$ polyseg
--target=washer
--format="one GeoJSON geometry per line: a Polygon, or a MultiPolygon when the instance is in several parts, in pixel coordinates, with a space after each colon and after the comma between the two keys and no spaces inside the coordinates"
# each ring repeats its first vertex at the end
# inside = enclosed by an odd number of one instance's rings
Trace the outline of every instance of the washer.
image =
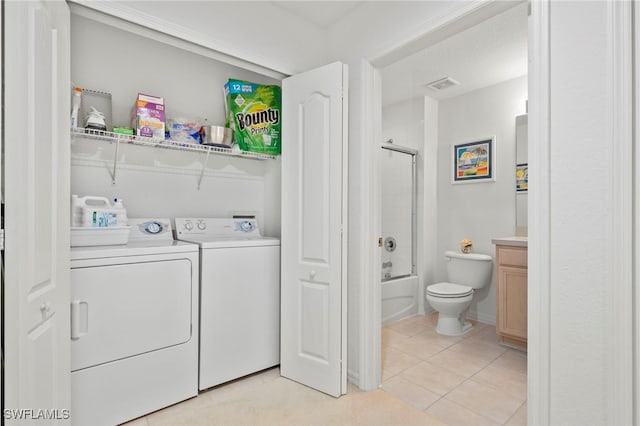
{"type": "Polygon", "coordinates": [[[173,240],[170,219],[128,219],[131,226],[129,244],[91,247],[72,247],[71,252],[71,400],[72,425],[108,425],[119,424],[183,400],[198,395],[198,285],[199,257],[197,245],[173,240]]]}
{"type": "Polygon", "coordinates": [[[200,247],[200,361],[199,388],[204,389],[280,364],[280,239],[262,237],[256,219],[204,218],[175,218],[177,239],[198,243],[200,247]]]}

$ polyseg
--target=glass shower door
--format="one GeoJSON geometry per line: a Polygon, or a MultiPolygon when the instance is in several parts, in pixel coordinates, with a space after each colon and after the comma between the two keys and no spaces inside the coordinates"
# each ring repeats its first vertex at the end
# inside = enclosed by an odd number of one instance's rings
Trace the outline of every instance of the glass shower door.
{"type": "Polygon", "coordinates": [[[382,154],[381,168],[382,224],[383,245],[382,258],[382,281],[386,281],[416,274],[416,261],[415,257],[416,249],[416,166],[415,161],[416,151],[387,143],[381,146],[385,150],[382,154]]]}

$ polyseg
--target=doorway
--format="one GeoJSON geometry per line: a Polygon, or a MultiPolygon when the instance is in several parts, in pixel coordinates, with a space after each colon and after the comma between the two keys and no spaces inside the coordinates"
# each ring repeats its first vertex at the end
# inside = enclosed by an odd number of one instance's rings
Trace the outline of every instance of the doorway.
{"type": "MultiPolygon", "coordinates": [[[[459,197],[462,192],[477,192],[485,190],[492,185],[476,185],[456,186],[451,184],[450,145],[474,135],[474,129],[481,128],[468,121],[456,121],[456,116],[463,117],[452,99],[473,92],[479,92],[488,87],[499,86],[506,81],[519,80],[512,84],[524,88],[524,96],[521,101],[521,110],[508,117],[513,128],[517,113],[524,113],[527,82],[527,5],[521,3],[464,26],[464,30],[435,41],[423,50],[392,63],[385,63],[384,59],[373,61],[382,79],[382,118],[384,139],[385,111],[412,102],[422,108],[422,138],[417,157],[421,175],[418,187],[422,184],[418,198],[422,200],[417,216],[417,258],[416,273],[419,279],[418,294],[421,304],[417,313],[423,315],[433,312],[423,300],[425,285],[447,279],[441,254],[447,249],[456,248],[455,244],[481,227],[471,221],[464,221],[464,197],[459,197]],[[457,72],[475,68],[479,75],[483,59],[500,53],[488,52],[480,54],[475,40],[479,40],[481,31],[487,28],[516,28],[524,38],[524,44],[520,44],[522,57],[520,65],[525,71],[515,71],[502,59],[493,61],[493,69],[486,74],[492,78],[483,83],[473,82],[469,76],[456,78],[457,72]],[[476,61],[474,66],[449,64],[445,67],[444,62],[462,48],[467,49],[465,55],[476,61]],[[401,90],[387,87],[387,82],[414,81],[413,98],[402,98],[401,90]],[[426,87],[431,82],[436,82],[446,76],[453,82],[448,89],[439,91],[426,87]],[[510,23],[503,25],[494,25],[498,19],[505,19],[510,23]]],[[[479,320],[482,327],[495,324],[495,292],[493,283],[491,289],[484,289],[480,299],[474,302],[471,319],[479,320]]],[[[419,321],[404,321],[405,337],[412,337],[426,333],[432,317],[425,316],[419,321]]],[[[487,229],[487,235],[480,233],[475,244],[479,253],[494,254],[491,237],[505,232],[487,229]]],[[[510,197],[509,218],[502,220],[502,225],[508,225],[511,233],[515,233],[515,190],[509,186],[505,197],[510,197]]],[[[508,137],[515,143],[515,129],[507,138],[500,137],[502,153],[507,156],[500,159],[503,176],[509,176],[509,151],[503,148],[508,137]]],[[[439,343],[435,340],[427,344],[421,343],[424,349],[418,358],[423,362],[439,354],[431,352],[439,343]]],[[[514,49],[520,36],[503,36],[495,43],[508,44],[514,49]]],[[[385,345],[395,334],[382,330],[381,346],[385,345]]],[[[524,383],[526,389],[526,356],[524,362],[520,361],[524,383]]],[[[384,203],[384,182],[380,182],[379,199],[384,203]]],[[[447,344],[441,351],[454,351],[454,345],[447,344]]],[[[381,359],[383,365],[389,360],[383,353],[381,359]]],[[[380,234],[385,237],[383,217],[380,234]]],[[[492,336],[491,329],[485,329],[486,337],[492,336]]],[[[383,368],[381,381],[384,386],[385,372],[383,368]]],[[[384,275],[381,274],[381,288],[384,284],[384,275]]],[[[416,384],[408,383],[405,390],[416,384]]],[[[520,409],[514,405],[513,414],[520,409]]],[[[512,166],[515,172],[515,153],[512,166]]],[[[384,261],[384,247],[381,256],[384,261]]],[[[378,168],[384,167],[380,161],[378,168]]],[[[405,351],[403,355],[413,355],[405,351]]],[[[510,185],[505,177],[504,183],[510,185]]]]}

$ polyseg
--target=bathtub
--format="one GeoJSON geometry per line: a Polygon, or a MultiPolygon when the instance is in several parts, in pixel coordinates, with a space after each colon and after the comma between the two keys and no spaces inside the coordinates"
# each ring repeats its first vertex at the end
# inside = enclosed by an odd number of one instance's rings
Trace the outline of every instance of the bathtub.
{"type": "Polygon", "coordinates": [[[415,315],[418,311],[418,276],[406,276],[400,278],[392,279],[381,282],[381,298],[382,324],[386,324],[394,322],[406,317],[415,315]]]}

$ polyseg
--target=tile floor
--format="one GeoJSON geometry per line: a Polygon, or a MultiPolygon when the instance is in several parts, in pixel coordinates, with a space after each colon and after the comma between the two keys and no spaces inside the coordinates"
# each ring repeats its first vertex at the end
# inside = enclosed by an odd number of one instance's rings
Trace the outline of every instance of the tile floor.
{"type": "Polygon", "coordinates": [[[349,384],[348,394],[337,399],[287,379],[280,377],[279,368],[274,368],[214,388],[186,401],[155,412],[126,424],[126,426],[185,425],[402,425],[444,426],[443,422],[382,390],[363,392],[349,384]]]}
{"type": "Polygon", "coordinates": [[[181,425],[472,425],[526,425],[526,354],[498,345],[494,327],[478,323],[471,332],[463,337],[447,337],[438,335],[435,331],[436,315],[412,317],[382,328],[382,367],[383,389],[364,393],[350,384],[347,396],[336,399],[281,377],[277,367],[206,391],[193,398],[127,423],[128,426],[181,425]]]}
{"type": "Polygon", "coordinates": [[[382,369],[383,389],[391,394],[449,425],[526,425],[527,359],[525,352],[499,345],[495,327],[477,322],[469,333],[460,337],[443,336],[436,333],[437,313],[427,316],[416,316],[382,327],[382,369]]]}

